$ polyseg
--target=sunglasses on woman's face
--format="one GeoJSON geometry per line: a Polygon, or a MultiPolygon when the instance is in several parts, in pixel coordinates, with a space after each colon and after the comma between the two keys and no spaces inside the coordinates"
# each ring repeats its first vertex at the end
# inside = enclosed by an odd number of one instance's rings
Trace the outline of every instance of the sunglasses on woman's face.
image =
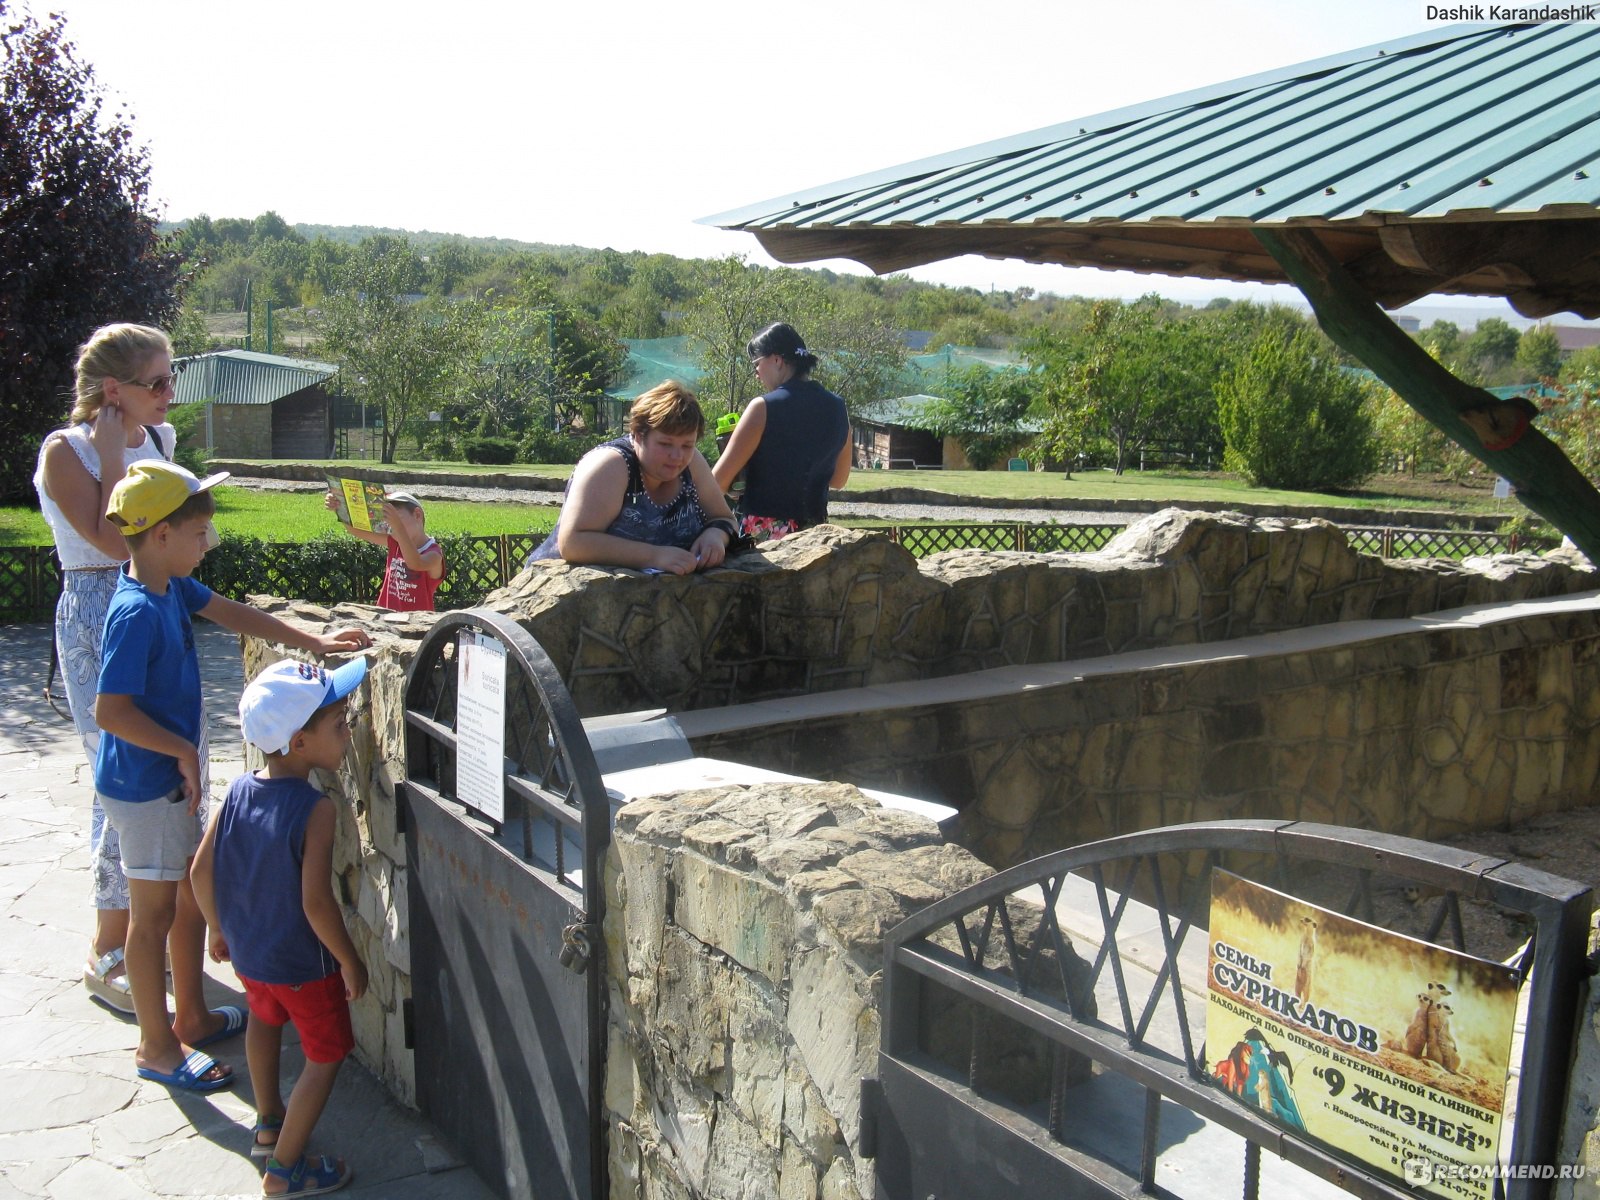
{"type": "Polygon", "coordinates": [[[169,373],[155,378],[147,382],[135,380],[123,381],[125,386],[136,387],[158,393],[175,387],[177,373],[169,373]]]}

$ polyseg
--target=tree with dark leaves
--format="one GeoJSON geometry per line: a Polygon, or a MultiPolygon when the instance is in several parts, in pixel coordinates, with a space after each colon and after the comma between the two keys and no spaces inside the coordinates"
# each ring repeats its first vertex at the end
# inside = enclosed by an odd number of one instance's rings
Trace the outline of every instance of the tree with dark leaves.
{"type": "Polygon", "coordinates": [[[147,149],[135,143],[123,112],[108,116],[92,67],[78,59],[59,13],[39,21],[7,0],[0,0],[0,431],[10,451],[0,459],[0,500],[31,498],[32,452],[47,431],[62,424],[69,409],[76,348],[100,325],[116,320],[165,325],[177,313],[181,259],[164,249],[148,206],[149,166],[147,149]]]}

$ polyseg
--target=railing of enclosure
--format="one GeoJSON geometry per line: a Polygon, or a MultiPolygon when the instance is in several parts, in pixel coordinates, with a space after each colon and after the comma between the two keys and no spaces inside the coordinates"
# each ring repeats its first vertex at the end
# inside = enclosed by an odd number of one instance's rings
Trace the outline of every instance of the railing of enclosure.
{"type": "Polygon", "coordinates": [[[602,1200],[607,1194],[603,1101],[605,1035],[603,863],[611,828],[610,804],[575,705],[550,660],[535,640],[513,621],[483,609],[444,614],[415,654],[406,687],[406,778],[397,788],[407,853],[413,995],[408,1016],[415,1051],[418,1102],[491,1186],[503,1195],[558,1200],[602,1200]],[[502,812],[498,817],[465,803],[459,783],[464,742],[459,729],[463,638],[491,636],[505,651],[502,812]]]}
{"type": "MultiPolygon", "coordinates": [[[[1593,895],[1587,887],[1514,864],[1434,844],[1353,829],[1295,822],[1228,821],[1161,828],[1061,851],[1014,867],[920,912],[891,931],[886,941],[879,1076],[863,1081],[862,1152],[875,1160],[879,1196],[896,1199],[996,1194],[1002,1180],[1009,1200],[1081,1195],[1173,1194],[1155,1179],[1165,1116],[1172,1140],[1200,1128],[1196,1117],[1245,1140],[1240,1168],[1246,1200],[1256,1200],[1264,1145],[1292,1164],[1361,1197],[1418,1195],[1393,1177],[1276,1124],[1225,1094],[1206,1068],[1204,978],[1190,980],[1201,995],[1186,994],[1179,962],[1186,938],[1210,928],[1210,874],[1226,867],[1294,896],[1310,890],[1340,898],[1320,906],[1375,924],[1374,898],[1393,887],[1416,887],[1424,903],[1405,911],[1422,923],[1421,940],[1465,950],[1461,901],[1485,901],[1522,917],[1530,940],[1513,964],[1528,1007],[1513,1121],[1508,1161],[1512,1164],[1555,1164],[1593,895]],[[1099,937],[1063,931],[1057,908],[1066,887],[1098,921],[1099,937]],[[1091,1066],[1122,1090],[1123,1109],[1074,1091],[1090,1077],[1091,1066]],[[1107,1130],[1119,1120],[1140,1131],[1137,1149],[1108,1150],[1107,1130]],[[1138,931],[1121,928],[1135,893],[1154,908],[1138,931]]],[[[1508,1185],[1513,1200],[1549,1195],[1550,1179],[1521,1178],[1508,1185]]]]}
{"type": "MultiPolygon", "coordinates": [[[[227,555],[228,538],[221,550],[208,557],[196,576],[223,594],[236,597],[256,593],[291,596],[319,603],[366,602],[377,595],[383,572],[382,549],[350,540],[331,549],[326,543],[250,543],[248,554],[227,555]]],[[[955,549],[1088,552],[1098,550],[1127,526],[1120,524],[1052,524],[992,523],[888,526],[880,530],[917,557],[955,549]]],[[[545,538],[543,533],[443,538],[448,570],[435,601],[441,610],[478,604],[489,592],[506,585],[521,571],[529,553],[545,538]]],[[[1351,548],[1385,557],[1429,557],[1458,559],[1470,556],[1552,549],[1556,541],[1513,534],[1389,527],[1347,527],[1351,548]]],[[[59,568],[51,547],[0,547],[0,621],[34,620],[49,616],[60,593],[59,568]]]]}

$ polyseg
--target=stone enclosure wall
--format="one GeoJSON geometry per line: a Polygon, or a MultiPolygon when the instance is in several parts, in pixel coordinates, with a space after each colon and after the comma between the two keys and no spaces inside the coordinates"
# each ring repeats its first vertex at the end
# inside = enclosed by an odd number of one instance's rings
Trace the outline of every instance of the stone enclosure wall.
{"type": "MultiPolygon", "coordinates": [[[[997,702],[897,712],[894,724],[810,729],[835,769],[795,772],[917,792],[912,759],[973,788],[960,836],[993,864],[1107,833],[1203,817],[1293,815],[1428,836],[1590,800],[1600,754],[1596,632],[1576,618],[1540,618],[1485,630],[1479,643],[1457,632],[1323,652],[1202,663],[1138,676],[1116,675],[997,702]]],[[[1093,556],[955,552],[918,562],[881,536],[820,526],[706,576],[660,577],[540,563],[486,602],[526,626],[554,660],[586,716],[659,705],[680,711],[1241,637],[1330,622],[1415,615],[1468,604],[1552,596],[1591,589],[1595,576],[1576,560],[1512,558],[1463,565],[1385,562],[1351,553],[1338,530],[1324,524],[1168,513],[1148,517],[1093,556]]],[[[841,785],[803,793],[757,790],[639,802],[623,808],[607,872],[613,1194],[620,1196],[771,1195],[812,1198],[870,1195],[866,1168],[854,1158],[859,1078],[877,1044],[876,978],[885,928],[991,869],[917,819],[878,810],[841,785]]],[[[395,833],[394,784],[404,771],[401,708],[406,663],[434,617],[256,598],[259,605],[318,628],[359,619],[378,637],[355,748],[335,786],[349,801],[334,859],[353,935],[370,968],[372,989],[354,1009],[360,1056],[407,1102],[416,1094],[400,1011],[411,986],[403,840],[395,833]]],[[[793,730],[783,743],[707,739],[696,751],[796,767],[793,730]]],[[[247,676],[283,652],[252,640],[245,649],[247,676]]]]}
{"type": "Polygon", "coordinates": [[[843,785],[776,785],[700,792],[634,802],[622,808],[608,865],[606,945],[611,994],[606,1096],[611,1115],[610,1170],[614,1197],[713,1197],[852,1200],[873,1195],[870,1162],[858,1158],[861,1077],[876,1072],[883,934],[910,914],[988,875],[988,868],[962,849],[945,844],[927,819],[884,809],[843,785]]]}
{"type": "Polygon", "coordinates": [[[535,564],[483,603],[518,620],[550,654],[585,717],[659,706],[675,712],[1005,667],[1060,662],[1141,649],[1220,641],[1332,622],[1414,615],[1465,605],[1563,594],[1595,587],[1594,574],[1574,562],[1515,555],[1472,566],[1431,560],[1387,561],[1351,551],[1340,529],[1321,521],[1252,520],[1235,514],[1205,515],[1168,510],[1138,521],[1099,552],[1084,554],[953,551],[919,561],[881,535],[823,525],[732,561],[728,569],[688,577],[654,576],[549,562],[535,564]]]}
{"type": "Polygon", "coordinates": [[[1436,841],[1472,829],[1503,828],[1545,811],[1593,805],[1600,771],[1600,625],[1589,607],[1574,613],[1530,616],[1499,624],[1430,629],[1322,650],[1250,654],[1049,681],[955,703],[935,697],[845,713],[778,719],[697,739],[697,749],[711,756],[943,801],[962,808],[955,839],[998,867],[1074,844],[1168,824],[1241,817],[1315,820],[1436,841]]]}

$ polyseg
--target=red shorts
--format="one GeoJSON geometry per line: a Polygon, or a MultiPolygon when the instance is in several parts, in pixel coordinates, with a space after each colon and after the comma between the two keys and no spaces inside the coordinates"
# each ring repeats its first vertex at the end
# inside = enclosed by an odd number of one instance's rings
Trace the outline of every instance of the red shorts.
{"type": "Polygon", "coordinates": [[[307,1061],[324,1064],[342,1061],[355,1046],[344,982],[341,973],[335,972],[323,979],[299,985],[263,983],[239,976],[245,991],[252,1018],[279,1027],[291,1021],[299,1035],[307,1061]]]}

